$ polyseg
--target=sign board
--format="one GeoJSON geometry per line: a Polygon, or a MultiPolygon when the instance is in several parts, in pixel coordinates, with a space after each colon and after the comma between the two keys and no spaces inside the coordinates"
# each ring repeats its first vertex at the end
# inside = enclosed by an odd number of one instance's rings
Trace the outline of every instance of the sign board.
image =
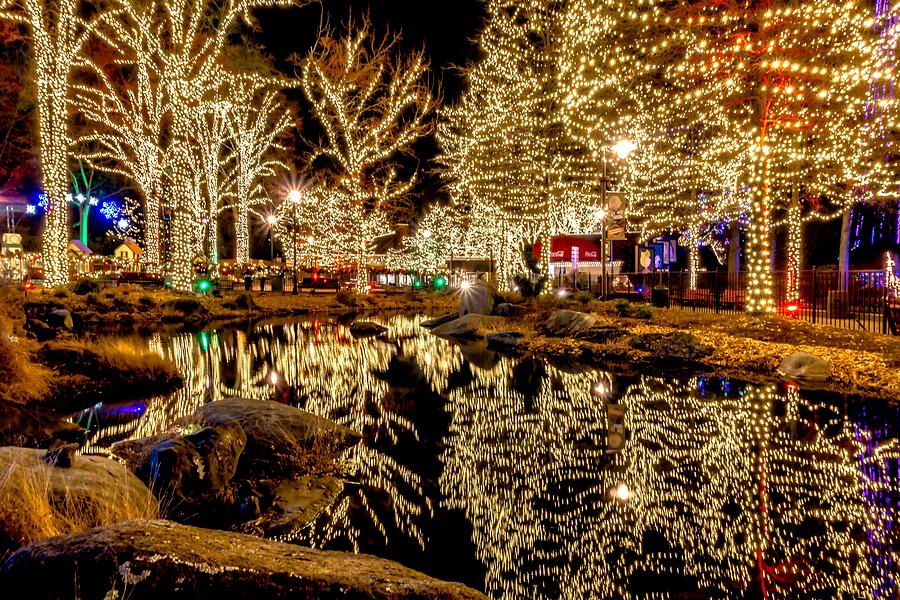
{"type": "Polygon", "coordinates": [[[611,220],[617,222],[624,220],[625,216],[625,212],[627,205],[627,200],[624,194],[614,192],[612,193],[608,193],[606,197],[607,200],[608,214],[611,220]]]}
{"type": "Polygon", "coordinates": [[[616,241],[627,240],[626,235],[625,228],[617,225],[613,225],[607,229],[607,239],[616,241]]]}

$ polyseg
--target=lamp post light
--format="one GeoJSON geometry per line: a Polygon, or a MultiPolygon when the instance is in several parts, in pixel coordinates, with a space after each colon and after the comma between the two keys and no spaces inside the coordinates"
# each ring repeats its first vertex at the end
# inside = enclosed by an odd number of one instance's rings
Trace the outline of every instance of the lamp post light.
{"type": "Polygon", "coordinates": [[[292,295],[296,295],[299,293],[298,286],[298,270],[297,265],[298,259],[297,236],[298,206],[302,200],[302,191],[293,188],[288,195],[288,199],[293,205],[293,233],[292,237],[293,271],[293,276],[292,295]]]}
{"type": "Polygon", "coordinates": [[[278,221],[278,217],[274,214],[269,214],[266,218],[266,222],[269,226],[270,248],[270,260],[274,262],[274,228],[278,221]]]}
{"type": "Polygon", "coordinates": [[[609,215],[609,205],[607,197],[608,180],[607,171],[607,151],[612,151],[619,159],[624,161],[638,147],[631,141],[625,138],[608,147],[604,147],[602,154],[601,204],[596,215],[601,224],[601,270],[602,274],[601,297],[605,300],[608,294],[607,269],[607,219],[609,215]]]}

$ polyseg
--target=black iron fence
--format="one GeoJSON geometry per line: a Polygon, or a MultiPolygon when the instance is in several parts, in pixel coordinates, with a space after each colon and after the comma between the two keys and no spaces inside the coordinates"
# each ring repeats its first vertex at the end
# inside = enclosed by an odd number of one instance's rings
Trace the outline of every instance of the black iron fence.
{"type": "MultiPolygon", "coordinates": [[[[835,270],[809,270],[801,273],[798,279],[799,296],[795,298],[789,293],[786,272],[773,273],[773,291],[778,311],[787,318],[795,318],[842,328],[897,335],[900,318],[900,301],[886,284],[884,271],[852,271],[846,276],[835,270]]],[[[710,313],[736,313],[745,311],[747,272],[698,272],[693,282],[689,272],[629,273],[611,277],[609,284],[610,297],[652,304],[656,306],[710,313]]],[[[599,291],[600,281],[592,281],[591,291],[599,291]]]]}

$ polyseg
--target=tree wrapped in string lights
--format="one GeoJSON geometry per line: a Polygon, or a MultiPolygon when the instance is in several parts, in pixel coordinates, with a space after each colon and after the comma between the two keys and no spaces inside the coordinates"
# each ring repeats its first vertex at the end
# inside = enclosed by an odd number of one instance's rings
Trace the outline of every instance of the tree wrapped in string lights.
{"type": "Polygon", "coordinates": [[[88,82],[79,82],[74,85],[73,99],[75,108],[88,123],[77,141],[85,149],[78,154],[96,169],[122,176],[136,184],[143,198],[143,244],[142,267],[153,273],[161,268],[161,207],[167,150],[164,140],[165,131],[164,117],[170,106],[164,92],[160,66],[148,47],[147,32],[141,30],[133,20],[119,19],[113,35],[114,41],[113,55],[87,51],[82,60],[88,82]]]}
{"type": "Polygon", "coordinates": [[[251,23],[251,11],[259,8],[294,5],[291,0],[236,0],[223,4],[202,0],[184,2],[177,0],[164,0],[150,5],[131,3],[125,5],[129,17],[142,32],[147,32],[146,49],[158,62],[163,90],[171,106],[167,171],[169,199],[168,207],[172,213],[170,240],[169,271],[174,289],[186,291],[191,289],[193,278],[192,262],[198,248],[197,240],[203,212],[197,186],[194,142],[196,131],[196,108],[199,102],[213,98],[227,81],[227,75],[222,66],[229,46],[229,38],[240,22],[251,23]]]}
{"type": "Polygon", "coordinates": [[[252,207],[262,205],[267,201],[262,178],[271,177],[288,167],[276,156],[281,147],[277,140],[292,126],[293,120],[290,113],[271,86],[241,79],[233,83],[232,101],[226,114],[226,121],[229,134],[229,150],[234,163],[235,260],[237,264],[244,264],[249,258],[249,218],[252,207]]]}
{"type": "MultiPolygon", "coordinates": [[[[749,275],[746,303],[748,312],[763,313],[775,311],[771,266],[772,242],[773,180],[784,159],[795,147],[796,136],[807,134],[812,130],[832,128],[835,134],[843,137],[844,156],[851,158],[867,141],[854,130],[847,131],[829,120],[841,114],[861,114],[865,109],[871,79],[886,75],[877,70],[876,50],[879,38],[874,28],[873,8],[864,0],[852,0],[841,3],[816,0],[810,2],[725,0],[714,4],[700,3],[676,6],[666,15],[673,32],[669,44],[678,47],[677,59],[665,68],[665,78],[704,103],[715,102],[734,127],[753,139],[744,156],[748,177],[744,180],[751,192],[747,248],[749,275]]],[[[690,111],[692,104],[685,103],[684,108],[690,111]]]]}
{"type": "Polygon", "coordinates": [[[412,144],[432,130],[429,118],[435,107],[435,101],[424,82],[428,67],[422,52],[403,57],[394,57],[397,38],[377,42],[369,30],[368,22],[358,28],[351,26],[348,36],[340,40],[325,34],[302,62],[301,82],[303,90],[326,136],[312,158],[327,157],[334,165],[337,176],[332,194],[338,194],[337,214],[330,216],[342,222],[344,231],[354,232],[358,291],[367,292],[367,260],[369,236],[386,215],[399,209],[416,182],[417,174],[402,178],[398,156],[410,150],[412,144]]]}
{"type": "Polygon", "coordinates": [[[0,18],[23,24],[29,29],[33,58],[34,79],[36,83],[38,155],[41,172],[41,180],[47,204],[42,234],[42,255],[45,282],[51,286],[65,284],[69,278],[67,251],[69,240],[69,209],[67,200],[69,173],[69,151],[72,141],[69,105],[73,73],[85,44],[95,35],[99,34],[102,24],[113,14],[107,5],[96,6],[85,19],[84,3],[79,0],[1,0],[0,5],[0,18]]]}

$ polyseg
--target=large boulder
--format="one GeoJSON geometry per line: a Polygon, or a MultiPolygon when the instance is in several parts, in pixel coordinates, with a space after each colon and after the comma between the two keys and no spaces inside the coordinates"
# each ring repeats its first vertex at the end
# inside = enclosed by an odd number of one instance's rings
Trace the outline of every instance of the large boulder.
{"type": "Polygon", "coordinates": [[[235,422],[239,423],[247,438],[246,446],[241,456],[238,467],[241,477],[251,474],[253,479],[272,478],[290,478],[309,469],[311,460],[332,461],[344,450],[358,443],[361,438],[359,433],[326,419],[290,406],[270,401],[235,398],[205,404],[197,410],[196,415],[204,422],[212,426],[235,422]]]}
{"type": "Polygon", "coordinates": [[[693,335],[682,332],[675,332],[671,333],[654,333],[633,335],[630,340],[630,345],[634,348],[648,352],[658,360],[693,361],[707,357],[714,352],[714,348],[701,342],[693,335]]]}
{"type": "Polygon", "coordinates": [[[343,490],[343,482],[336,477],[307,475],[296,479],[280,481],[273,491],[273,498],[271,506],[261,511],[260,517],[247,522],[240,529],[245,533],[251,533],[271,539],[290,541],[294,539],[300,531],[316,519],[321,513],[335,502],[343,490]]]}
{"type": "Polygon", "coordinates": [[[470,314],[484,315],[488,315],[492,314],[494,305],[494,292],[486,283],[476,283],[462,290],[460,300],[459,316],[463,317],[470,314]]]}
{"type": "Polygon", "coordinates": [[[511,317],[523,316],[527,311],[527,307],[525,305],[510,303],[500,303],[495,308],[495,312],[498,316],[511,317]]]}
{"type": "Polygon", "coordinates": [[[515,352],[518,348],[524,336],[521,332],[508,331],[491,333],[486,336],[487,342],[487,348],[505,352],[515,352]]]}
{"type": "Polygon", "coordinates": [[[84,429],[78,425],[55,415],[11,402],[1,402],[0,407],[0,445],[7,446],[23,446],[37,448],[47,448],[56,441],[83,443],[86,433],[84,429]]]}
{"type": "Polygon", "coordinates": [[[831,374],[832,366],[830,362],[814,355],[802,352],[789,355],[783,359],[778,368],[778,372],[783,376],[792,379],[803,380],[813,382],[824,382],[831,374]]]}
{"type": "Polygon", "coordinates": [[[70,330],[74,329],[74,322],[73,317],[70,311],[62,308],[58,308],[50,311],[46,316],[44,320],[50,327],[61,329],[70,330]]]}
{"type": "Polygon", "coordinates": [[[0,566],[0,588],[11,597],[27,597],[36,600],[79,597],[83,600],[100,600],[111,597],[111,591],[131,600],[179,600],[264,599],[271,600],[313,598],[322,600],[354,598],[403,599],[485,599],[483,595],[461,584],[441,582],[393,562],[369,556],[317,550],[231,533],[200,529],[164,521],[131,521],[74,535],[49,539],[20,549],[0,566]]]}
{"type": "Polygon", "coordinates": [[[238,461],[247,443],[247,436],[238,422],[228,422],[205,428],[191,435],[163,440],[150,451],[146,468],[138,468],[137,473],[147,478],[148,482],[159,496],[173,499],[172,506],[178,508],[191,506],[200,501],[220,495],[229,484],[237,469],[238,461]]]}
{"type": "Polygon", "coordinates": [[[544,330],[548,335],[560,337],[577,337],[599,324],[599,320],[596,316],[586,313],[567,310],[556,310],[544,324],[544,330]]]}
{"type": "Polygon", "coordinates": [[[496,317],[472,313],[446,323],[432,330],[433,334],[438,336],[472,338],[481,337],[484,330],[496,330],[502,326],[505,320],[501,317],[496,317]]]}

